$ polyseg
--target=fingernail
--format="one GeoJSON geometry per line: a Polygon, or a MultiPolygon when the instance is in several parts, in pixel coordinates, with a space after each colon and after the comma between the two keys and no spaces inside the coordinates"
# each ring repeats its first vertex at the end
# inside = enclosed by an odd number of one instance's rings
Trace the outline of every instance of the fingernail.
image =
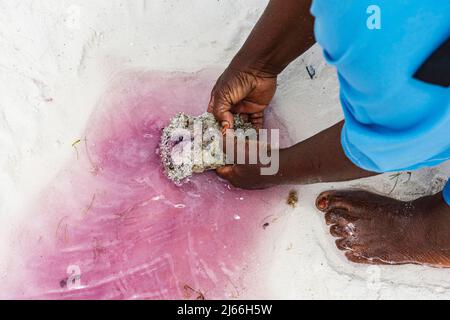
{"type": "Polygon", "coordinates": [[[222,135],[225,135],[226,131],[227,130],[231,127],[229,122],[227,121],[222,121],[221,123],[222,127],[222,131],[221,129],[222,135]]]}
{"type": "Polygon", "coordinates": [[[223,129],[226,129],[230,128],[230,123],[227,121],[222,121],[222,122],[221,124],[223,129]]]}

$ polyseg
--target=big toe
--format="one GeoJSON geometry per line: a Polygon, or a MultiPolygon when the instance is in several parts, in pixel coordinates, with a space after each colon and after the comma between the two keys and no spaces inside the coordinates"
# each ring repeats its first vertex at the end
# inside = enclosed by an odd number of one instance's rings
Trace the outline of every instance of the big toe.
{"type": "Polygon", "coordinates": [[[357,215],[362,203],[364,202],[362,198],[363,191],[356,191],[348,190],[338,191],[332,190],[323,192],[318,196],[316,202],[316,206],[319,210],[324,212],[328,212],[332,210],[339,209],[345,210],[351,215],[357,215]]]}
{"type": "Polygon", "coordinates": [[[316,201],[316,205],[318,209],[322,211],[327,212],[334,209],[348,209],[348,206],[345,200],[345,199],[339,191],[329,190],[331,191],[327,191],[323,192],[317,197],[316,201]]]}

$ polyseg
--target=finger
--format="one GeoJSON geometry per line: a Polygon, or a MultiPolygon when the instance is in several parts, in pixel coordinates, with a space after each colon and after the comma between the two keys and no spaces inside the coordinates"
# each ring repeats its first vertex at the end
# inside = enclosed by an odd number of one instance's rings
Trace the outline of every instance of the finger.
{"type": "Polygon", "coordinates": [[[257,130],[262,129],[264,126],[264,120],[263,118],[260,118],[256,119],[251,119],[251,121],[250,121],[253,127],[257,130]]]}
{"type": "Polygon", "coordinates": [[[240,114],[240,116],[243,122],[249,122],[250,116],[251,115],[245,114],[240,114]]]}
{"type": "Polygon", "coordinates": [[[214,87],[211,92],[211,97],[209,98],[208,107],[207,111],[210,113],[213,113],[214,105],[214,101],[215,87],[214,87]]]}
{"type": "Polygon", "coordinates": [[[212,113],[213,111],[213,104],[214,98],[212,95],[208,104],[207,111],[207,112],[212,113]]]}
{"type": "Polygon", "coordinates": [[[214,114],[217,120],[221,122],[221,128],[222,126],[221,132],[224,137],[227,129],[232,128],[233,124],[233,116],[230,123],[230,120],[223,120],[217,119],[217,117],[214,112],[214,108],[215,102],[214,94],[212,94],[210,100],[208,104],[207,112],[212,113],[214,114]]]}
{"type": "Polygon", "coordinates": [[[254,113],[250,114],[250,117],[254,119],[258,118],[262,118],[264,117],[264,113],[262,112],[256,112],[258,113],[254,113]]]}
{"type": "Polygon", "coordinates": [[[222,133],[225,133],[226,130],[229,129],[233,128],[234,121],[233,120],[233,115],[230,110],[230,108],[228,105],[219,103],[220,104],[214,104],[213,108],[213,112],[214,116],[216,119],[220,124],[222,128],[222,133]]]}
{"type": "Polygon", "coordinates": [[[214,85],[213,89],[211,91],[210,99],[208,104],[207,111],[207,112],[212,113],[213,113],[214,102],[216,89],[216,85],[214,85]]]}
{"type": "Polygon", "coordinates": [[[266,105],[261,105],[250,101],[244,100],[235,105],[234,107],[233,105],[232,111],[235,113],[247,113],[245,114],[261,113],[266,107],[266,105]]]}
{"type": "Polygon", "coordinates": [[[216,119],[220,124],[222,128],[222,133],[228,129],[233,127],[234,122],[233,119],[233,115],[230,110],[231,110],[231,106],[227,103],[222,102],[218,99],[214,97],[213,106],[213,113],[216,119]]]}
{"type": "Polygon", "coordinates": [[[251,119],[251,123],[254,125],[263,125],[264,119],[262,118],[258,118],[256,119],[251,119]]]}

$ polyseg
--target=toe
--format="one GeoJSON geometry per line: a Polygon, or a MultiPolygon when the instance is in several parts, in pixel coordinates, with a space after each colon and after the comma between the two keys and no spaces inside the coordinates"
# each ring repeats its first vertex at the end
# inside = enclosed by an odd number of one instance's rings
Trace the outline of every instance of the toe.
{"type": "Polygon", "coordinates": [[[327,211],[335,209],[343,209],[348,210],[351,208],[346,200],[346,196],[345,198],[340,191],[326,191],[321,193],[318,197],[316,201],[316,205],[319,210],[323,211],[327,211]]]}
{"type": "Polygon", "coordinates": [[[349,234],[346,232],[346,228],[340,225],[332,225],[330,228],[330,232],[332,236],[340,238],[345,237],[349,234]]]}
{"type": "Polygon", "coordinates": [[[345,253],[346,258],[350,261],[354,263],[365,264],[370,264],[370,261],[363,257],[359,255],[354,253],[354,252],[349,251],[345,253]]]}
{"type": "Polygon", "coordinates": [[[325,214],[325,220],[327,225],[330,225],[338,223],[339,217],[338,215],[331,211],[325,214]]]}
{"type": "Polygon", "coordinates": [[[327,219],[327,215],[328,216],[331,223],[329,224],[339,224],[343,226],[344,226],[350,223],[357,222],[358,218],[352,215],[349,211],[341,209],[333,209],[335,210],[331,210],[325,215],[325,219],[327,219]]]}
{"type": "Polygon", "coordinates": [[[344,251],[348,250],[352,250],[355,243],[354,243],[353,239],[349,238],[341,238],[343,239],[339,239],[335,242],[338,249],[344,251]]]}
{"type": "Polygon", "coordinates": [[[409,263],[411,262],[392,262],[378,258],[369,257],[364,254],[352,252],[353,251],[349,251],[345,253],[345,254],[348,260],[355,263],[369,264],[376,265],[399,265],[409,263]]]}
{"type": "Polygon", "coordinates": [[[380,196],[363,191],[359,190],[334,190],[322,192],[319,196],[316,201],[316,205],[319,210],[327,212],[331,210],[340,209],[346,210],[351,216],[356,216],[360,213],[361,209],[366,208],[376,201],[380,196]]]}
{"type": "Polygon", "coordinates": [[[329,201],[330,194],[334,191],[325,191],[327,192],[323,192],[317,197],[316,202],[316,207],[321,211],[328,211],[329,201]]]}

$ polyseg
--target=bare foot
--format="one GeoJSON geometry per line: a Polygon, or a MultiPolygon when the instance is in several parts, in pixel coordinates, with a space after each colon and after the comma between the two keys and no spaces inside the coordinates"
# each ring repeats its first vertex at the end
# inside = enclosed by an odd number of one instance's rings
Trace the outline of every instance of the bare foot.
{"type": "Polygon", "coordinates": [[[336,242],[337,247],[345,252],[347,258],[352,262],[372,264],[418,264],[439,267],[450,267],[450,207],[445,202],[441,193],[409,202],[405,202],[363,191],[328,191],[321,194],[317,199],[316,206],[325,213],[326,224],[330,226],[330,231],[333,236],[339,238],[336,242]]]}

